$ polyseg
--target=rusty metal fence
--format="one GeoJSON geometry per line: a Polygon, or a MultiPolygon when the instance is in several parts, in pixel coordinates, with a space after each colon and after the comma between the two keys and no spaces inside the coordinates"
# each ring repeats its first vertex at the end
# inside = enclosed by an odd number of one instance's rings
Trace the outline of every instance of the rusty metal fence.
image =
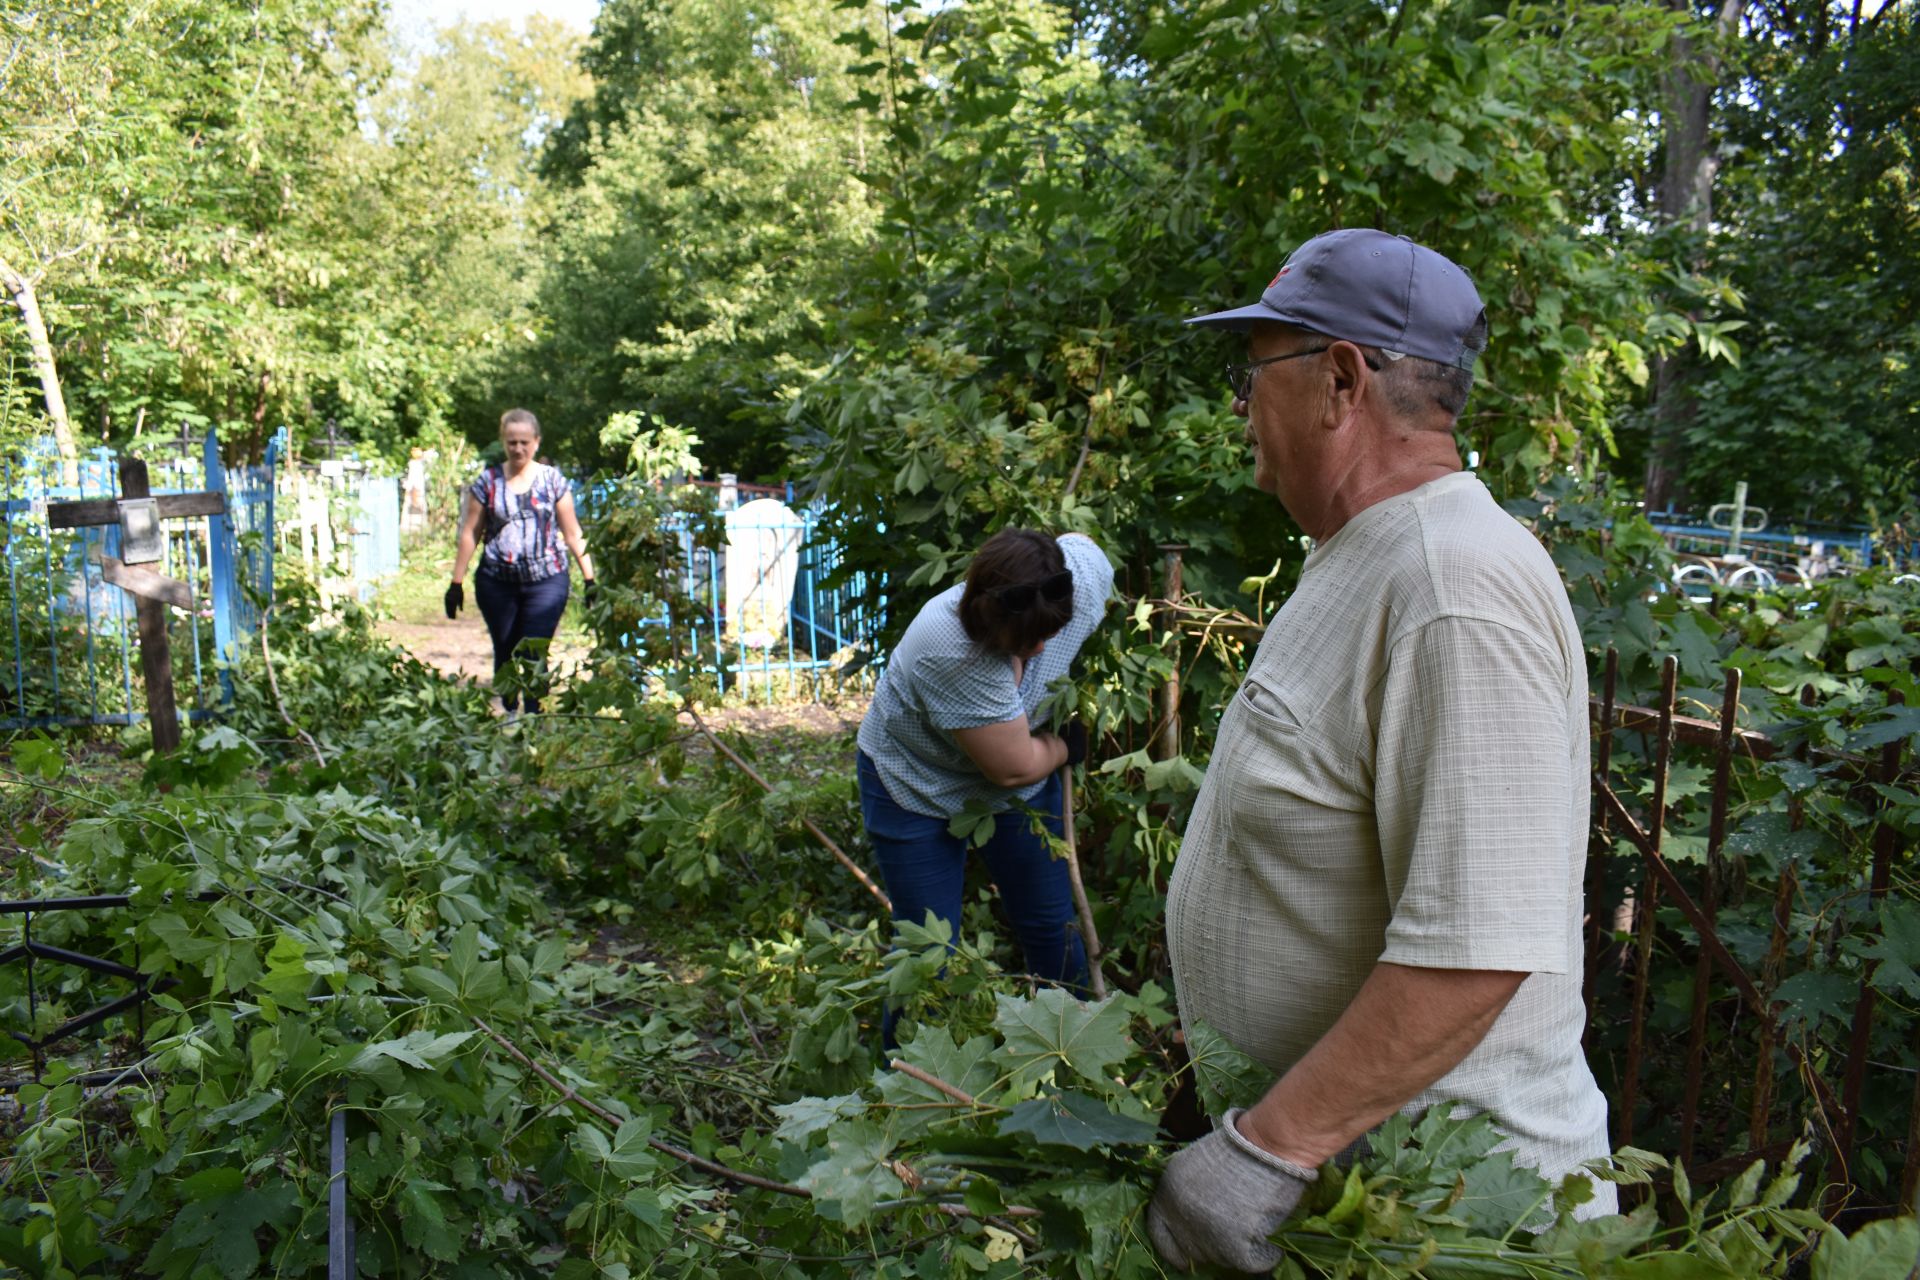
{"type": "MultiPolygon", "coordinates": [[[[1611,1094],[1615,1143],[1670,1149],[1702,1181],[1732,1176],[1757,1157],[1777,1161],[1809,1122],[1825,1159],[1826,1211],[1894,1207],[1859,1203],[1870,1072],[1878,1091],[1878,1146],[1866,1153],[1888,1191],[1898,1169],[1898,1205],[1912,1204],[1920,1171],[1920,1073],[1873,1059],[1881,1002],[1874,980],[1885,947],[1879,930],[1897,866],[1912,854],[1896,813],[1899,788],[1915,783],[1902,738],[1864,754],[1817,750],[1739,727],[1742,672],[1726,669],[1717,720],[1679,715],[1678,662],[1665,658],[1656,706],[1621,705],[1618,654],[1609,650],[1592,712],[1595,733],[1586,976],[1589,1057],[1611,1094]],[[1739,794],[1768,762],[1797,766],[1808,789],[1786,797],[1783,838],[1729,848],[1729,820],[1739,794]],[[1841,833],[1821,867],[1803,855],[1813,847],[1806,808],[1815,785],[1843,788],[1859,824],[1841,833]],[[1675,848],[1673,783],[1682,776],[1696,799],[1683,852],[1675,848]],[[1792,995],[1815,986],[1828,996],[1817,1015],[1792,995]],[[1803,880],[1817,874],[1824,878],[1815,901],[1803,880]]],[[[1909,1010],[1907,1035],[1920,1050],[1920,1023],[1909,1010]]]]}

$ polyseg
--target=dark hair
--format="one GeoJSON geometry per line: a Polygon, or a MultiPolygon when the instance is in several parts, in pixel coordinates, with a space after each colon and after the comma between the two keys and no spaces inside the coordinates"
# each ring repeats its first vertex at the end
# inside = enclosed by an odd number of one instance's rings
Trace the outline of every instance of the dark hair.
{"type": "Polygon", "coordinates": [[[1038,530],[1006,528],[993,535],[978,549],[971,563],[959,609],[960,620],[969,638],[993,652],[1007,655],[1024,654],[1060,631],[1072,617],[1072,592],[1057,600],[1036,589],[1031,595],[1031,603],[1020,609],[1009,609],[998,593],[1007,587],[1036,586],[1065,572],[1065,558],[1055,538],[1038,530]]]}
{"type": "Polygon", "coordinates": [[[531,411],[521,408],[514,408],[503,413],[500,420],[500,428],[502,432],[511,425],[525,424],[532,428],[537,439],[541,437],[541,427],[537,418],[531,411]]]}

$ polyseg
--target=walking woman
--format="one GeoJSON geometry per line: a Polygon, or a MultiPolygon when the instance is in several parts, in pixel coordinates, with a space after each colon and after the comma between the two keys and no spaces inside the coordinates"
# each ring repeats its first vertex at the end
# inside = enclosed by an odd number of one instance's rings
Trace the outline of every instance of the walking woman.
{"type": "Polygon", "coordinates": [[[1020,945],[1028,972],[1048,981],[1084,986],[1088,971],[1065,862],[1054,857],[1019,805],[1038,809],[1054,837],[1062,834],[1060,767],[1085,758],[1086,734],[1077,722],[1043,733],[1034,724],[1039,706],[1103,617],[1114,574],[1103,552],[1086,536],[1006,528],[979,548],[964,581],[936,597],[919,612],[891,656],[859,733],[857,769],[863,816],[898,920],[921,924],[929,911],[958,931],[968,843],[948,830],[950,820],[978,800],[998,812],[993,834],[980,851],[1020,945]]]}
{"type": "MultiPolygon", "coordinates": [[[[580,565],[589,604],[595,591],[594,571],[584,543],[568,479],[552,466],[534,461],[542,435],[535,415],[522,408],[503,413],[499,428],[506,461],[484,469],[467,491],[459,525],[452,579],[443,601],[450,620],[465,603],[464,578],[477,546],[484,545],[475,580],[476,601],[491,636],[496,684],[503,668],[517,656],[522,665],[525,710],[532,714],[540,709],[530,681],[545,670],[544,644],[537,653],[515,654],[525,640],[546,642],[553,637],[569,597],[569,572],[560,539],[580,565]]],[[[508,716],[518,715],[522,699],[511,689],[502,698],[508,716]]]]}

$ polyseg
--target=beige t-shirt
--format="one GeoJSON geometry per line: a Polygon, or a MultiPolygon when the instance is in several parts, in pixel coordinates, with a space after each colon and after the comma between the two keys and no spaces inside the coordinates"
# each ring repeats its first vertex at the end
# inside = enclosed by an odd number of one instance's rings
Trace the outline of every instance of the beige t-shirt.
{"type": "MultiPolygon", "coordinates": [[[[1586,664],[1564,588],[1547,554],[1470,473],[1456,473],[1364,510],[1309,556],[1299,585],[1269,628],[1223,723],[1168,890],[1168,938],[1182,1017],[1209,1023],[1242,1051],[1283,1074],[1333,1025],[1379,960],[1406,966],[1526,971],[1530,974],[1481,1044],[1406,1110],[1453,1098],[1492,1113],[1523,1162],[1554,1178],[1607,1151],[1606,1104],[1582,1056],[1582,896],[1589,799],[1586,664]]],[[[1612,1211],[1611,1188],[1604,1185],[1594,1211],[1612,1211]]]]}

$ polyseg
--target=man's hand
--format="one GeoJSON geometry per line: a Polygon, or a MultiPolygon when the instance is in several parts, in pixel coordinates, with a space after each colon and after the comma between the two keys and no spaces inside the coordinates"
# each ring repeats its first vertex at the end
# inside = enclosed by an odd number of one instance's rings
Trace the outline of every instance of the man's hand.
{"type": "Polygon", "coordinates": [[[457,614],[464,605],[464,584],[459,581],[454,581],[448,587],[443,600],[446,615],[449,620],[454,620],[457,614]]]}
{"type": "Polygon", "coordinates": [[[1179,1151],[1169,1163],[1149,1208],[1148,1227],[1155,1250],[1174,1268],[1185,1271],[1203,1263],[1251,1273],[1270,1273],[1284,1255],[1268,1238],[1292,1213],[1317,1173],[1267,1152],[1242,1135],[1237,1127],[1240,1109],[1229,1111],[1217,1131],[1179,1151]]]}

